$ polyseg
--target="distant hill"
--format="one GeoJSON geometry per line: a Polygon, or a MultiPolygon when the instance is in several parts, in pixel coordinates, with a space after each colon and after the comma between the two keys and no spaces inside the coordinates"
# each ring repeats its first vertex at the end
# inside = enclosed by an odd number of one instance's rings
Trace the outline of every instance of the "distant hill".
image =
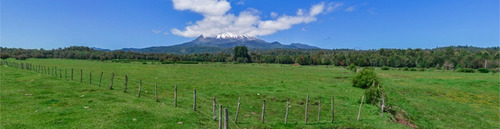
{"type": "Polygon", "coordinates": [[[106,49],[94,47],[90,47],[93,49],[99,51],[112,51],[110,49],[106,49]]]}
{"type": "Polygon", "coordinates": [[[270,43],[256,37],[245,35],[236,35],[229,33],[225,33],[214,37],[208,37],[200,36],[192,41],[181,44],[170,46],[159,46],[137,49],[139,48],[125,48],[119,50],[147,53],[165,53],[180,54],[203,53],[215,53],[223,51],[229,49],[233,48],[236,46],[245,46],[251,49],[312,49],[321,49],[317,47],[299,43],[293,43],[289,45],[285,45],[278,42],[272,42],[270,43]]]}

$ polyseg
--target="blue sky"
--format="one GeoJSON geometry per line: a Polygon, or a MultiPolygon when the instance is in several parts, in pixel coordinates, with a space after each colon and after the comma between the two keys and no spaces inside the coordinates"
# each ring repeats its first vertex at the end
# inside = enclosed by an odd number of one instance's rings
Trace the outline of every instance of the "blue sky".
{"type": "Polygon", "coordinates": [[[343,1],[315,0],[235,0],[227,1],[208,0],[205,4],[188,3],[194,0],[32,0],[1,0],[0,5],[1,16],[0,41],[2,47],[31,48],[41,48],[48,49],[78,45],[111,49],[128,48],[141,48],[153,46],[167,46],[183,43],[194,39],[193,35],[204,33],[211,35],[224,31],[233,31],[237,33],[255,35],[267,41],[277,41],[284,44],[297,43],[303,43],[329,49],[336,48],[366,49],[389,48],[434,48],[438,46],[461,45],[470,45],[484,47],[499,46],[499,0],[420,0],[416,1],[402,0],[386,0],[382,1],[364,0],[347,0],[343,1]],[[249,25],[236,25],[229,23],[228,27],[222,22],[234,22],[237,18],[246,20],[249,25]],[[185,28],[198,26],[201,28],[189,30],[185,28]],[[225,17],[229,20],[219,20],[225,17]],[[263,25],[267,22],[274,24],[263,25]],[[289,20],[278,20],[281,18],[289,20]]]}

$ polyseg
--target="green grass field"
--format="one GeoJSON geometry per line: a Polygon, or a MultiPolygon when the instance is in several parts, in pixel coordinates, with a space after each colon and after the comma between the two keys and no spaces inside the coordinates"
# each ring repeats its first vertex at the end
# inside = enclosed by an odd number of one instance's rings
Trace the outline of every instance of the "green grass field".
{"type": "MultiPolygon", "coordinates": [[[[81,60],[46,59],[31,59],[19,61],[9,59],[8,61],[29,63],[47,66],[57,66],[63,75],[62,79],[55,76],[5,66],[1,66],[0,87],[1,121],[0,128],[218,128],[218,122],[212,120],[212,97],[216,96],[218,103],[228,108],[230,121],[234,120],[238,98],[241,95],[241,108],[237,123],[229,122],[230,128],[321,128],[342,127],[365,128],[411,128],[394,122],[390,113],[385,113],[384,117],[380,117],[380,109],[374,105],[363,104],[360,122],[356,120],[359,106],[364,90],[352,87],[351,81],[354,73],[341,67],[313,66],[297,66],[274,64],[171,64],[166,65],[131,63],[116,63],[81,60]],[[330,124],[330,98],[335,95],[335,121],[330,124]],[[304,123],[306,95],[310,95],[308,125],[304,123]],[[291,100],[288,124],[284,124],[285,111],[287,98],[291,100]],[[264,125],[260,121],[262,100],[266,100],[266,112],[264,125]],[[193,91],[196,87],[197,94],[197,112],[193,111],[193,91]],[[175,84],[178,86],[178,107],[173,106],[175,84]],[[155,80],[158,84],[158,91],[160,102],[155,102],[154,89],[155,80]],[[114,90],[109,90],[110,80],[112,72],[115,72],[114,90]],[[321,121],[317,124],[318,102],[321,98],[321,121]],[[137,98],[139,80],[143,81],[142,97],[137,98]],[[69,72],[74,68],[74,80],[65,77],[65,69],[69,72]],[[127,93],[123,92],[125,75],[129,77],[127,93]],[[100,72],[104,72],[102,86],[98,86],[100,72]],[[83,69],[83,82],[80,82],[80,69],[83,69]],[[89,72],[92,72],[92,84],[89,84],[89,72]]],[[[500,78],[499,74],[469,73],[461,73],[449,71],[404,71],[392,70],[384,71],[377,69],[376,71],[386,89],[389,101],[403,110],[411,123],[421,128],[500,128],[500,78]]]]}

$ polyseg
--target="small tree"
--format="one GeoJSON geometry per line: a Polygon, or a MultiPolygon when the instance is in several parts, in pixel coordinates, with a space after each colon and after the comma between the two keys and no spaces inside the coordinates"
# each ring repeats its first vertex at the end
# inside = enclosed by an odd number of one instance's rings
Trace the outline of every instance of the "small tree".
{"type": "Polygon", "coordinates": [[[366,89],[373,85],[375,86],[379,84],[379,82],[378,78],[376,74],[372,69],[364,68],[358,73],[357,74],[353,79],[353,87],[356,87],[366,89]]]}
{"type": "Polygon", "coordinates": [[[248,50],[246,46],[236,46],[233,51],[233,61],[245,61],[250,62],[250,57],[248,53],[248,50]],[[243,58],[241,59],[237,60],[239,59],[237,58],[243,58]]]}

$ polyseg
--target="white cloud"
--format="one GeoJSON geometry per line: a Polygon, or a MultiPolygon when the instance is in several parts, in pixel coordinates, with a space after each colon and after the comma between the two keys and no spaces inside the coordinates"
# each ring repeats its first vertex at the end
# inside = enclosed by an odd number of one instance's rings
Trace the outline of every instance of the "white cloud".
{"type": "Polygon", "coordinates": [[[345,12],[351,12],[355,10],[356,8],[353,6],[351,6],[347,8],[346,7],[345,12]]]}
{"type": "Polygon", "coordinates": [[[302,9],[298,9],[297,13],[295,13],[299,16],[302,16],[304,14],[304,10],[302,9]]]}
{"type": "Polygon", "coordinates": [[[276,12],[271,12],[270,14],[271,18],[275,18],[279,16],[278,15],[276,12]]]}
{"type": "Polygon", "coordinates": [[[174,9],[179,10],[188,10],[205,15],[222,15],[226,13],[231,7],[229,3],[225,0],[177,0],[172,0],[174,4],[174,9]]]}
{"type": "Polygon", "coordinates": [[[305,10],[299,9],[296,16],[290,16],[284,15],[280,16],[276,13],[271,13],[271,17],[275,16],[274,20],[261,20],[259,11],[255,9],[248,9],[241,12],[237,15],[228,12],[231,7],[226,0],[172,0],[174,4],[174,9],[182,11],[187,10],[202,14],[204,18],[192,24],[185,27],[184,29],[180,30],[176,28],[171,29],[171,33],[177,35],[185,37],[196,37],[200,35],[211,37],[227,32],[235,34],[246,34],[252,36],[262,36],[276,33],[277,31],[289,29],[294,25],[299,24],[306,24],[315,21],[317,15],[325,11],[325,3],[323,2],[312,6],[308,12],[305,10]]]}
{"type": "Polygon", "coordinates": [[[343,6],[343,3],[335,2],[330,2],[328,5],[328,6],[325,13],[333,12],[334,11],[340,7],[343,6]]]}
{"type": "Polygon", "coordinates": [[[152,32],[156,34],[163,32],[162,31],[157,29],[153,29],[152,32]]]}
{"type": "Polygon", "coordinates": [[[310,14],[312,16],[314,16],[322,12],[323,12],[325,5],[325,4],[326,3],[322,2],[319,4],[314,5],[311,7],[310,14]]]}
{"type": "Polygon", "coordinates": [[[246,3],[242,0],[241,0],[237,2],[236,1],[236,5],[244,5],[246,3]]]}

